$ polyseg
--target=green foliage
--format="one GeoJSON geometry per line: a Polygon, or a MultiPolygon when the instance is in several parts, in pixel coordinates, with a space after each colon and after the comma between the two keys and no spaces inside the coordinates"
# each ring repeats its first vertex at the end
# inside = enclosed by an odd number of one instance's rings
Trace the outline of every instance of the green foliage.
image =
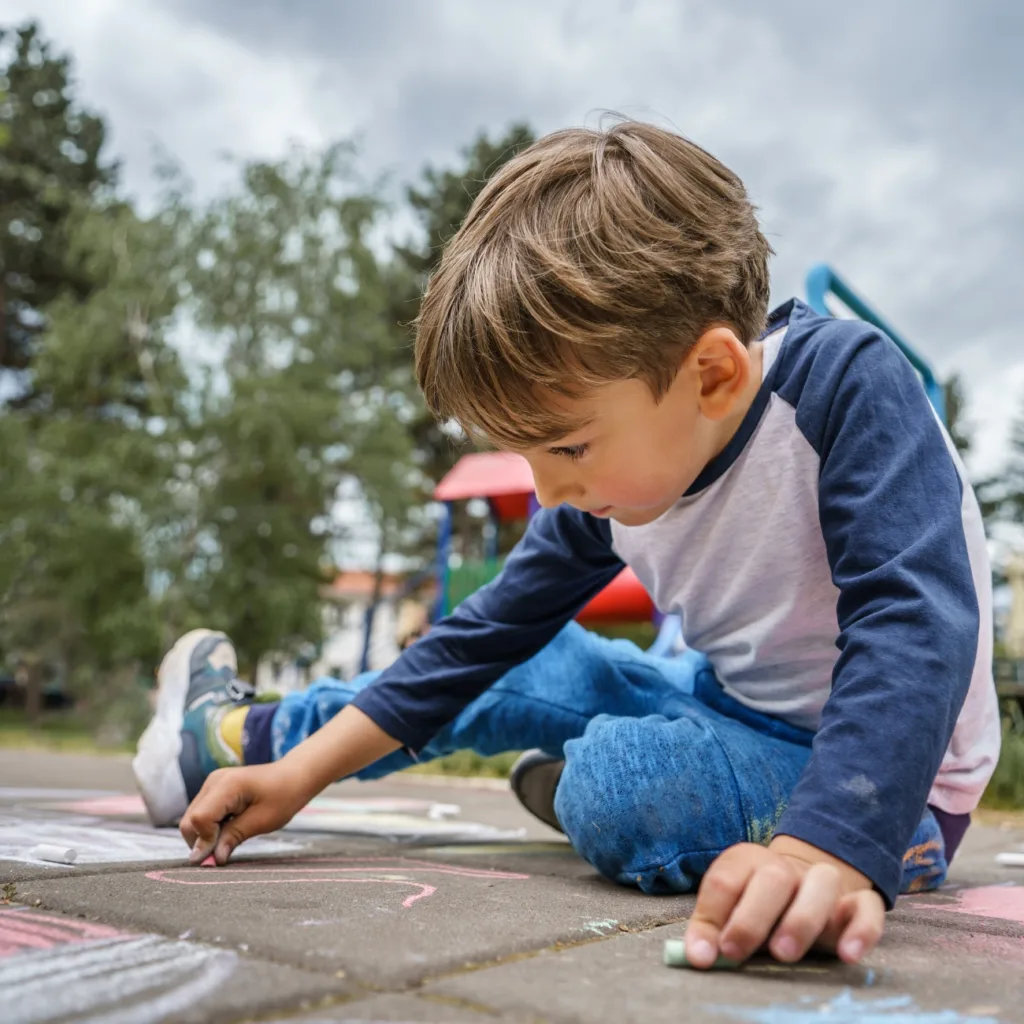
{"type": "Polygon", "coordinates": [[[469,750],[462,750],[442,758],[416,765],[405,770],[411,774],[476,777],[507,778],[520,752],[508,752],[489,757],[484,757],[469,750]]]}
{"type": "Polygon", "coordinates": [[[1024,398],[1011,428],[1010,453],[1002,472],[995,478],[982,482],[978,488],[982,509],[988,521],[1024,524],[1024,398]]]}
{"type": "Polygon", "coordinates": [[[982,806],[998,809],[1024,809],[1024,735],[1013,730],[1007,722],[1004,727],[1000,757],[993,777],[983,796],[982,806]]]}
{"type": "Polygon", "coordinates": [[[47,307],[47,327],[36,339],[31,398],[0,416],[0,646],[33,675],[35,696],[44,675],[57,672],[100,701],[114,668],[155,660],[159,650],[156,611],[150,596],[144,547],[149,526],[161,513],[170,454],[162,436],[174,423],[174,401],[182,380],[175,354],[162,338],[176,304],[164,265],[169,240],[159,224],[140,221],[127,206],[111,205],[72,211],[66,243],[78,266],[85,268],[95,285],[85,300],[67,291],[47,307]]]}
{"type": "MultiPolygon", "coordinates": [[[[460,227],[475,199],[489,178],[513,156],[534,141],[533,131],[525,124],[516,122],[494,141],[481,132],[473,142],[462,150],[461,158],[455,167],[443,168],[428,166],[423,170],[419,184],[407,188],[407,201],[421,223],[422,237],[418,245],[397,246],[398,257],[411,273],[411,297],[400,304],[398,311],[400,319],[411,321],[416,317],[419,295],[439,261],[444,246],[460,227]]],[[[453,438],[443,432],[420,404],[412,429],[425,481],[424,501],[429,498],[429,490],[449,470],[461,453],[453,438]]]]}
{"type": "Polygon", "coordinates": [[[68,243],[75,209],[83,200],[95,200],[114,184],[115,168],[101,162],[104,128],[102,121],[72,102],[68,58],[54,56],[34,23],[15,31],[0,29],[0,129],[3,158],[0,162],[0,368],[26,369],[30,363],[35,344],[44,326],[42,311],[67,290],[82,300],[92,288],[92,280],[68,243]]]}
{"type": "Polygon", "coordinates": [[[354,174],[352,147],[338,145],[320,153],[297,151],[280,163],[255,163],[243,168],[241,186],[194,214],[184,244],[191,314],[196,327],[222,347],[223,359],[198,394],[197,410],[188,429],[188,455],[179,468],[176,502],[189,527],[177,534],[186,541],[175,553],[177,571],[170,601],[181,613],[227,631],[238,647],[241,660],[250,672],[262,654],[320,640],[320,588],[326,580],[331,543],[340,533],[332,513],[338,487],[345,478],[357,480],[387,543],[404,526],[409,507],[412,448],[406,423],[412,414],[413,388],[404,336],[389,314],[394,293],[406,287],[401,269],[384,262],[369,242],[383,209],[377,194],[354,174]]]}
{"type": "Polygon", "coordinates": [[[943,384],[948,432],[962,458],[968,454],[972,446],[973,432],[972,424],[965,417],[966,397],[962,380],[959,375],[953,374],[943,384]]]}

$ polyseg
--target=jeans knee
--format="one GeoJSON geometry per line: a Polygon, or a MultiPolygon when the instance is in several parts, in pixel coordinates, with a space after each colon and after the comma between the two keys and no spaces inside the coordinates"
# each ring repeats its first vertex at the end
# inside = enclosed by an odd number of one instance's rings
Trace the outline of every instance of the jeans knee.
{"type": "Polygon", "coordinates": [[[745,839],[745,828],[730,767],[713,733],[699,719],[666,719],[660,715],[635,719],[600,717],[591,722],[582,738],[566,743],[566,763],[556,795],[555,808],[559,821],[576,850],[606,877],[651,892],[691,891],[711,861],[724,847],[745,839]]]}

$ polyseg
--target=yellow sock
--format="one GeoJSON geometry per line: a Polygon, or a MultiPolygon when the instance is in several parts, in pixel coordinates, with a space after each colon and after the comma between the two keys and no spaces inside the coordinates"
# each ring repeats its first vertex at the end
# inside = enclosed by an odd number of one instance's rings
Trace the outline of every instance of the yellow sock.
{"type": "Polygon", "coordinates": [[[219,724],[220,737],[226,746],[231,749],[238,758],[242,761],[242,738],[244,726],[250,706],[246,705],[232,708],[223,715],[219,724]]]}

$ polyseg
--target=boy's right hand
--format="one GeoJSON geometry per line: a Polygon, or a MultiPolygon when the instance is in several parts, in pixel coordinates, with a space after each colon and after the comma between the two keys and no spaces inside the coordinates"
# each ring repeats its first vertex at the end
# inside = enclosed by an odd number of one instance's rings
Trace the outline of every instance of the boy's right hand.
{"type": "Polygon", "coordinates": [[[309,800],[296,783],[294,777],[280,762],[221,769],[210,774],[180,822],[180,830],[191,850],[189,858],[191,864],[200,864],[213,854],[217,866],[226,864],[233,850],[246,839],[282,828],[309,800]]]}

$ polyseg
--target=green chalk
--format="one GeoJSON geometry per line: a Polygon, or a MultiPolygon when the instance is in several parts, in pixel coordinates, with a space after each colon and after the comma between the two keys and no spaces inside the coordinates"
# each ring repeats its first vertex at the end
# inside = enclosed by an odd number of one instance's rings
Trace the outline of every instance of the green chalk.
{"type": "MultiPolygon", "coordinates": [[[[683,939],[670,939],[665,941],[663,956],[664,964],[671,967],[698,969],[693,967],[688,961],[685,950],[685,943],[683,939]]],[[[738,962],[720,955],[709,969],[716,970],[736,970],[742,965],[738,962]]]]}

